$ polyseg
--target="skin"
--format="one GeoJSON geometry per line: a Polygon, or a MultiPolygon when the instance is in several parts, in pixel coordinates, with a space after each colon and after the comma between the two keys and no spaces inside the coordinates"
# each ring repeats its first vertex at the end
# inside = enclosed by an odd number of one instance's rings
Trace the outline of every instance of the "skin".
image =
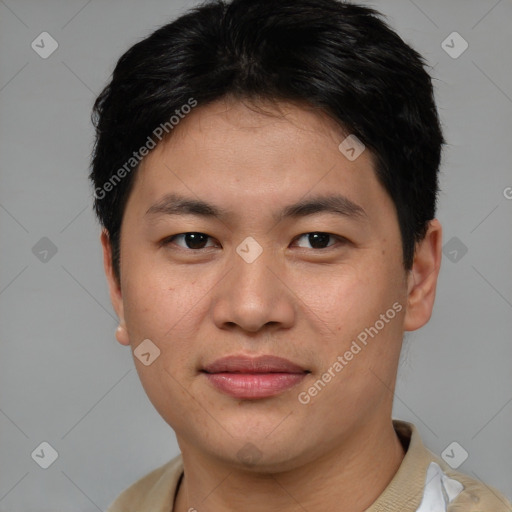
{"type": "Polygon", "coordinates": [[[266,114],[244,102],[226,99],[194,109],[174,130],[172,137],[158,145],[141,163],[124,215],[121,234],[121,260],[120,283],[113,274],[108,233],[101,236],[112,303],[121,323],[116,333],[119,342],[134,349],[146,338],[159,347],[161,354],[149,367],[134,359],[142,384],[153,405],[174,430],[183,456],[185,474],[174,505],[178,512],[196,508],[198,512],[242,510],[257,511],[335,510],[341,502],[345,512],[366,510],[382,492],[399,467],[405,453],[392,427],[391,408],[403,333],[420,328],[431,316],[441,257],[441,226],[437,220],[431,221],[425,239],[417,245],[412,271],[404,271],[400,233],[394,204],[375,176],[372,154],[366,149],[353,163],[337,149],[345,135],[327,115],[303,105],[289,103],[263,104],[266,114]],[[239,400],[213,389],[199,368],[229,354],[259,355],[270,354],[286,358],[311,371],[298,386],[269,399],[239,400]],[[308,389],[346,351],[360,332],[373,325],[397,301],[403,308],[306,406],[298,401],[298,393],[308,389]],[[274,216],[291,203],[341,193],[365,210],[359,217],[326,212],[278,220],[274,216]],[[147,210],[169,193],[207,202],[230,212],[220,218],[191,215],[146,215],[147,210]],[[246,263],[235,250],[248,235],[254,238],[264,251],[253,263],[246,263]],[[205,249],[188,249],[183,236],[161,244],[172,235],[197,231],[211,236],[205,249]],[[312,248],[305,233],[322,232],[333,234],[328,248],[312,248]],[[236,455],[249,442],[257,448],[258,459],[249,466],[236,455]]]}

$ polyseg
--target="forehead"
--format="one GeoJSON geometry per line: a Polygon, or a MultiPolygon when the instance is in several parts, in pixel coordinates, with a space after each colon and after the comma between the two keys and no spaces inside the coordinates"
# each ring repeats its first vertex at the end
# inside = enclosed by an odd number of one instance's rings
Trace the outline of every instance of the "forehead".
{"type": "Polygon", "coordinates": [[[166,146],[175,149],[199,147],[223,151],[226,155],[235,154],[242,148],[246,151],[252,148],[259,150],[261,158],[268,152],[276,156],[283,143],[286,142],[286,152],[290,155],[289,150],[294,148],[298,151],[306,142],[310,150],[314,148],[319,153],[327,140],[336,145],[348,135],[334,120],[321,110],[305,103],[238,100],[224,98],[207,105],[198,107],[181,121],[177,129],[168,140],[166,146]],[[261,152],[263,143],[269,151],[261,152]]]}
{"type": "Polygon", "coordinates": [[[291,203],[310,194],[323,195],[334,192],[343,194],[356,202],[376,200],[384,191],[375,177],[373,156],[367,149],[354,161],[349,160],[339,149],[340,143],[349,135],[332,119],[320,110],[309,106],[290,103],[270,103],[248,104],[244,102],[224,99],[204,106],[200,105],[182,120],[169,137],[157,146],[142,162],[135,178],[134,195],[148,206],[155,203],[168,193],[178,192],[182,195],[204,199],[222,206],[229,202],[232,207],[261,214],[261,207],[269,208],[276,203],[291,203]]]}

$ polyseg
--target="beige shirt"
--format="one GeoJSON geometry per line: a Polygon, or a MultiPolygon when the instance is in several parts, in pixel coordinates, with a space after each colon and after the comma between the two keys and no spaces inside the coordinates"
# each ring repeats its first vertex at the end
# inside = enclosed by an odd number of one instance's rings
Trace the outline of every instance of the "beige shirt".
{"type": "MultiPolygon", "coordinates": [[[[512,506],[508,500],[496,490],[453,469],[442,460],[425,448],[416,429],[412,424],[395,420],[394,428],[407,451],[401,465],[392,480],[382,493],[366,512],[512,512],[512,506]]],[[[183,473],[183,466],[181,454],[169,462],[146,475],[127,489],[112,503],[106,512],[172,512],[178,484],[183,473]]]]}

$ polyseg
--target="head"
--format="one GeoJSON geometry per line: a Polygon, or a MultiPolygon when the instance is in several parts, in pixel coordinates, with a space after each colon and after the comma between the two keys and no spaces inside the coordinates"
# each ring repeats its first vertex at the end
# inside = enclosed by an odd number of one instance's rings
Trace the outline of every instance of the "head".
{"type": "Polygon", "coordinates": [[[421,327],[431,315],[440,260],[441,230],[435,216],[438,171],[443,139],[434,101],[431,80],[420,57],[370,9],[333,0],[235,0],[230,3],[215,1],[200,6],[130,48],[119,60],[111,80],[94,105],[94,120],[97,132],[91,176],[95,191],[95,209],[101,223],[105,266],[113,305],[119,317],[118,341],[135,349],[147,338],[161,353],[147,366],[135,358],[141,381],[157,410],[174,429],[181,442],[216,457],[240,463],[238,451],[249,442],[259,447],[261,467],[284,467],[322,454],[354,433],[362,424],[381,424],[389,418],[403,332],[421,327]],[[297,384],[268,398],[234,398],[213,387],[203,371],[216,359],[233,354],[251,356],[266,354],[288,358],[305,372],[297,384]],[[282,427],[268,435],[286,417],[282,427]]]}

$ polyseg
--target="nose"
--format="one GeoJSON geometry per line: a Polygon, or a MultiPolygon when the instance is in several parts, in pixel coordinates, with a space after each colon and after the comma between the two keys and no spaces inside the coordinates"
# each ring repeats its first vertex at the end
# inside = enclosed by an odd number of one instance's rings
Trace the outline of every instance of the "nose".
{"type": "Polygon", "coordinates": [[[231,269],[215,288],[212,300],[213,320],[218,328],[234,330],[238,328],[246,332],[254,333],[264,330],[275,330],[289,328],[294,324],[296,313],[293,292],[286,284],[283,265],[276,261],[277,257],[271,254],[271,250],[264,250],[258,258],[250,263],[246,261],[235,252],[232,258],[233,265],[231,269]]]}

